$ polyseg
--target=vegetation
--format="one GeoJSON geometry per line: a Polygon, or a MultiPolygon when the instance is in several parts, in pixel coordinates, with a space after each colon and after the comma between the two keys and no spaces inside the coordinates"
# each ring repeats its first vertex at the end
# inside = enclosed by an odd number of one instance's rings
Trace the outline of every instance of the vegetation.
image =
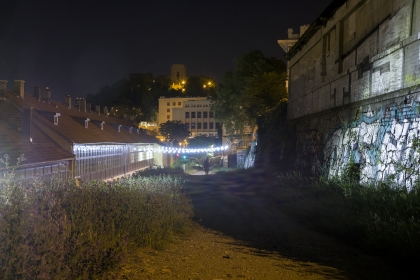
{"type": "Polygon", "coordinates": [[[256,50],[243,55],[236,60],[233,72],[227,72],[216,90],[216,95],[212,107],[217,119],[224,124],[228,134],[233,134],[237,133],[242,134],[246,125],[254,125],[258,117],[274,108],[282,99],[287,98],[287,94],[285,86],[286,72],[286,67],[283,62],[272,57],[270,58],[265,57],[261,51],[256,50]]]}
{"type": "MultiPolygon", "coordinates": [[[[278,177],[280,187],[287,186],[294,189],[285,206],[287,213],[301,220],[305,225],[339,237],[347,242],[379,255],[387,257],[393,261],[404,263],[410,263],[418,259],[420,251],[420,197],[419,184],[409,192],[406,188],[399,188],[385,182],[374,185],[361,185],[355,179],[357,175],[353,166],[347,166],[346,174],[339,178],[329,179],[325,178],[315,179],[308,179],[298,175],[288,176],[283,175],[278,177]]],[[[283,196],[288,192],[282,189],[283,196]]]]}
{"type": "Polygon", "coordinates": [[[161,123],[159,129],[159,133],[164,137],[165,137],[166,141],[174,141],[181,142],[191,135],[191,133],[188,129],[187,125],[182,123],[180,122],[182,121],[168,121],[165,123],[161,123]]]}
{"type": "Polygon", "coordinates": [[[129,179],[125,178],[108,183],[100,181],[83,182],[78,187],[75,182],[63,182],[56,179],[51,185],[35,181],[32,185],[24,186],[8,182],[0,185],[0,279],[86,279],[101,278],[100,275],[110,269],[131,251],[139,247],[161,248],[167,245],[175,235],[188,231],[191,225],[192,207],[188,198],[182,193],[182,177],[170,177],[163,175],[147,177],[142,175],[129,179]]]}
{"type": "Polygon", "coordinates": [[[91,94],[87,95],[87,102],[93,105],[100,105],[102,110],[105,106],[109,109],[114,108],[111,112],[112,116],[123,118],[125,116],[135,116],[137,122],[142,121],[150,121],[155,120],[155,115],[158,109],[158,100],[160,96],[171,97],[201,96],[202,97],[213,96],[215,93],[215,81],[211,78],[203,76],[194,76],[188,77],[185,86],[186,92],[170,89],[171,81],[169,77],[165,76],[158,76],[156,77],[149,73],[131,73],[128,79],[123,79],[111,85],[106,85],[101,88],[97,94],[91,94]]]}
{"type": "Polygon", "coordinates": [[[221,144],[221,139],[213,136],[196,136],[196,137],[188,139],[188,148],[208,148],[212,146],[212,145],[216,146],[220,146],[221,144]]]}
{"type": "Polygon", "coordinates": [[[257,121],[258,145],[256,146],[254,166],[258,168],[262,167],[267,168],[281,170],[284,172],[293,168],[293,164],[295,153],[295,144],[296,142],[293,129],[287,122],[287,103],[284,99],[274,108],[270,111],[265,113],[258,117],[257,121]]]}
{"type": "Polygon", "coordinates": [[[121,117],[125,114],[128,116],[136,116],[136,121],[152,121],[158,108],[158,101],[159,97],[169,95],[170,80],[168,77],[162,76],[155,77],[149,73],[145,74],[141,73],[132,73],[128,79],[123,79],[111,85],[103,86],[98,93],[94,95],[90,94],[87,97],[87,102],[96,105],[101,105],[102,110],[106,105],[109,109],[113,107],[113,113],[115,117],[121,117]]]}
{"type": "Polygon", "coordinates": [[[206,97],[211,97],[215,95],[216,84],[214,80],[212,78],[203,76],[190,76],[187,80],[185,86],[185,92],[183,93],[185,96],[206,97]]]}

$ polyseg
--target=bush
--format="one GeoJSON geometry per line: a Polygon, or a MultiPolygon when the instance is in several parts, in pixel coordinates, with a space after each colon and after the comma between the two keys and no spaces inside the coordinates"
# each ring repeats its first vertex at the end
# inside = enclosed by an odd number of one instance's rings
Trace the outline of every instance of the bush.
{"type": "MultiPolygon", "coordinates": [[[[348,242],[362,247],[369,251],[386,256],[395,261],[406,263],[417,259],[420,255],[420,192],[418,186],[409,191],[405,188],[401,188],[386,182],[380,182],[376,184],[362,185],[357,182],[358,175],[357,169],[350,166],[343,177],[330,179],[322,178],[311,180],[307,180],[293,189],[296,194],[287,204],[286,208],[288,213],[297,217],[307,225],[338,237],[348,242]]],[[[288,178],[281,177],[282,184],[288,184],[287,180],[291,181],[302,180],[298,178],[288,178]]]]}
{"type": "Polygon", "coordinates": [[[107,183],[100,181],[87,182],[77,186],[75,182],[55,182],[51,184],[36,182],[28,186],[10,183],[4,184],[0,187],[0,279],[88,279],[105,272],[122,259],[130,250],[140,247],[164,248],[175,235],[186,231],[191,227],[192,207],[190,201],[182,192],[182,180],[161,175],[157,176],[115,180],[107,183]]]}
{"type": "Polygon", "coordinates": [[[157,167],[155,168],[147,168],[140,171],[136,172],[132,175],[133,178],[148,177],[158,176],[163,175],[169,175],[177,177],[182,177],[185,175],[182,167],[176,167],[172,168],[164,167],[157,167]]]}

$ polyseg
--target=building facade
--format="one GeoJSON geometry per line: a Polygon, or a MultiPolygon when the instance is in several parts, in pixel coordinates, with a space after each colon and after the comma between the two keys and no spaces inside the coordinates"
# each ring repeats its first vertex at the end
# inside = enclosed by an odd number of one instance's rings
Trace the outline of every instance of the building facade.
{"type": "MultiPolygon", "coordinates": [[[[300,32],[297,34],[295,34],[292,28],[288,28],[288,38],[286,39],[279,40],[277,41],[281,48],[287,53],[302,36],[306,31],[309,27],[309,25],[302,25],[304,26],[300,26],[300,32]]],[[[289,83],[289,66],[287,61],[287,67],[286,86],[286,90],[288,93],[289,83]]]]}
{"type": "Polygon", "coordinates": [[[161,97],[159,99],[158,120],[159,124],[164,123],[167,121],[180,121],[188,126],[192,136],[193,137],[201,135],[210,136],[217,136],[217,130],[220,125],[215,119],[215,115],[213,111],[211,111],[211,100],[206,97],[181,97],[169,98],[161,97]]]}
{"type": "Polygon", "coordinates": [[[296,124],[298,133],[298,165],[313,171],[320,168],[331,176],[340,175],[347,164],[352,162],[360,166],[361,181],[377,181],[395,177],[396,181],[409,185],[418,177],[410,166],[419,155],[413,144],[413,139],[418,139],[420,118],[418,111],[420,100],[419,86],[420,80],[420,0],[335,0],[328,6],[286,54],[288,60],[290,77],[289,84],[288,119],[296,124]]]}
{"type": "MultiPolygon", "coordinates": [[[[25,94],[23,85],[24,81],[15,80],[15,91],[7,90],[7,81],[0,81],[3,89],[0,104],[0,158],[7,154],[12,160],[11,165],[15,164],[16,158],[23,154],[26,160],[22,162],[16,173],[15,179],[20,181],[27,182],[37,176],[44,180],[48,180],[55,174],[62,172],[71,177],[86,180],[115,178],[154,165],[166,165],[165,158],[162,153],[154,152],[158,146],[158,140],[154,137],[149,136],[146,132],[135,127],[133,123],[126,120],[110,117],[106,107],[102,110],[97,106],[92,110],[84,98],[78,99],[78,106],[72,106],[71,97],[67,96],[63,102],[52,101],[50,88],[46,88],[43,97],[37,87],[33,95],[25,94]]],[[[0,180],[5,179],[5,167],[0,165],[0,180]]]]}

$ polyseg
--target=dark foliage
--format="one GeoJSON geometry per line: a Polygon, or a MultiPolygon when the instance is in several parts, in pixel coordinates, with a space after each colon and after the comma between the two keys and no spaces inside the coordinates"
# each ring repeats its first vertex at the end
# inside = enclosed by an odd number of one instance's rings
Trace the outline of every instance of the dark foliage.
{"type": "Polygon", "coordinates": [[[273,110],[261,116],[257,119],[258,131],[257,130],[258,142],[255,158],[255,167],[260,168],[260,167],[279,168],[283,171],[293,167],[293,160],[295,152],[295,137],[293,128],[287,123],[287,101],[282,101],[273,110]]]}

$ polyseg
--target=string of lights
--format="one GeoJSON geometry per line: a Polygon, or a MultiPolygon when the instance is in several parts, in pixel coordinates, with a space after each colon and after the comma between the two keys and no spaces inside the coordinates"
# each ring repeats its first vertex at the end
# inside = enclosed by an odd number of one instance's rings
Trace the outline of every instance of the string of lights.
{"type": "Polygon", "coordinates": [[[170,147],[166,147],[150,148],[145,151],[149,151],[161,153],[174,153],[172,154],[178,153],[182,153],[180,154],[187,153],[200,153],[215,152],[228,150],[228,145],[224,145],[226,146],[214,147],[206,148],[194,149],[184,148],[170,147]]]}

